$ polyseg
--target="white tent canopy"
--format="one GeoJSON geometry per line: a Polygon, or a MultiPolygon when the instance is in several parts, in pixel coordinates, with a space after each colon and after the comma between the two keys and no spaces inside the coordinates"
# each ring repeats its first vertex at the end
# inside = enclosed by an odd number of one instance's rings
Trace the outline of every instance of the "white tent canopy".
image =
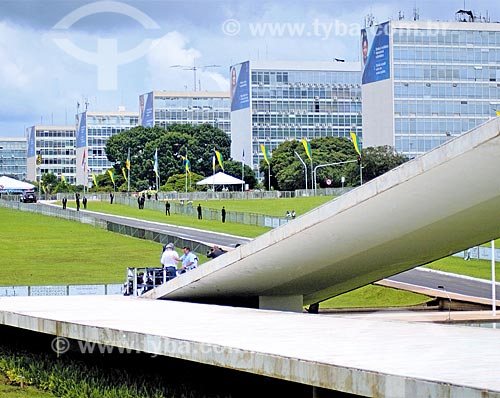
{"type": "Polygon", "coordinates": [[[232,176],[224,173],[223,172],[219,172],[214,175],[208,177],[196,183],[198,185],[235,185],[239,184],[240,185],[244,183],[244,180],[239,179],[232,176]]]}
{"type": "Polygon", "coordinates": [[[34,189],[34,185],[5,176],[1,176],[0,179],[0,191],[16,191],[29,190],[34,189]]]}

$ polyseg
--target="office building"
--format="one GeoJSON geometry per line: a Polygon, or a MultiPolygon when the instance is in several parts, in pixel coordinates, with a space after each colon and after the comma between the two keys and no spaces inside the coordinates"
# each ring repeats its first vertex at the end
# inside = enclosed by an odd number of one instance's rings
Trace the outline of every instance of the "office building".
{"type": "MultiPolygon", "coordinates": [[[[76,117],[77,132],[76,141],[76,185],[82,185],[91,186],[92,182],[92,172],[96,175],[104,174],[108,169],[112,168],[115,164],[108,161],[106,151],[106,142],[112,136],[123,131],[129,130],[134,127],[138,126],[138,112],[128,112],[121,108],[116,112],[95,112],[87,111],[80,113],[76,117]]],[[[123,162],[125,162],[127,154],[124,154],[123,162]]]]}
{"type": "Polygon", "coordinates": [[[362,89],[364,146],[392,145],[400,153],[415,157],[476,126],[495,116],[500,100],[500,23],[475,22],[471,12],[466,12],[466,19],[460,18],[460,22],[391,21],[362,30],[361,37],[364,44],[362,89]]]}
{"type": "Polygon", "coordinates": [[[27,146],[27,141],[25,137],[0,137],[0,176],[6,176],[20,180],[25,180],[27,176],[26,162],[27,146]]]}
{"type": "Polygon", "coordinates": [[[197,125],[207,123],[219,128],[229,135],[231,134],[229,100],[229,94],[226,92],[210,92],[196,91],[192,92],[158,91],[153,91],[139,96],[139,119],[140,125],[147,127],[160,126],[165,127],[173,123],[197,125]]]}
{"type": "Polygon", "coordinates": [[[53,173],[59,179],[65,178],[68,184],[76,184],[76,162],[75,155],[76,151],[75,146],[76,143],[74,126],[33,126],[27,129],[28,148],[27,153],[27,179],[31,181],[39,181],[42,175],[48,173],[53,173]]]}
{"type": "Polygon", "coordinates": [[[261,145],[272,155],[272,150],[287,140],[313,139],[327,136],[342,137],[349,137],[352,130],[361,137],[361,83],[359,63],[337,62],[329,62],[248,61],[231,66],[231,118],[232,140],[231,155],[237,161],[242,159],[256,171],[263,156],[261,145]]]}

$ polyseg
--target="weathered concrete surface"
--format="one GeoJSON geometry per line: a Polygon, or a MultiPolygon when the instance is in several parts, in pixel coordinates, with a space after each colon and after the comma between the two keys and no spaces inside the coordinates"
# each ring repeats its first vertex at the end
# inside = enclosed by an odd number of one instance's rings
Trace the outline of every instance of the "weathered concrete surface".
{"type": "Polygon", "coordinates": [[[314,303],[440,258],[500,236],[500,177],[500,119],[496,118],[484,124],[352,191],[202,266],[148,293],[143,297],[212,302],[242,298],[303,295],[305,305],[314,303]]]}
{"type": "Polygon", "coordinates": [[[497,330],[434,324],[411,323],[339,316],[329,316],[226,307],[161,300],[154,301],[122,296],[70,296],[66,297],[16,297],[0,298],[0,324],[13,326],[49,334],[189,360],[351,393],[371,397],[481,398],[500,397],[500,338],[497,330]]]}

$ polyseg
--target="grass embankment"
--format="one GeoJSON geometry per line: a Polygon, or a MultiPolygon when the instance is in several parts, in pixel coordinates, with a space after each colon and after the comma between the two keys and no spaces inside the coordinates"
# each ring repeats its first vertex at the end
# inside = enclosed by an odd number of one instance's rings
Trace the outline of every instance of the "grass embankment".
{"type": "Polygon", "coordinates": [[[127,266],[158,266],[162,247],[157,243],[138,239],[110,232],[81,223],[30,213],[0,208],[0,217],[2,224],[0,231],[0,260],[2,272],[0,276],[0,286],[25,285],[47,285],[109,283],[119,283],[125,280],[127,266]]]}

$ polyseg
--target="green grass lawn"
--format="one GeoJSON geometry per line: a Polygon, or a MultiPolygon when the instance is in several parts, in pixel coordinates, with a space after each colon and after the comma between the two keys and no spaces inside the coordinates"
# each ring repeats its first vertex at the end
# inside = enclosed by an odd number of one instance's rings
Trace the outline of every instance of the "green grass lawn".
{"type": "Polygon", "coordinates": [[[295,210],[297,216],[301,215],[335,198],[332,196],[318,196],[316,197],[301,197],[291,198],[269,199],[235,200],[218,200],[198,201],[192,204],[197,206],[198,202],[203,207],[219,210],[224,206],[228,212],[232,211],[261,214],[278,217],[285,217],[286,210],[290,211],[295,210]]]}
{"type": "Polygon", "coordinates": [[[6,377],[0,373],[0,397],[5,398],[55,398],[56,396],[48,392],[41,390],[35,388],[31,386],[25,386],[22,390],[19,386],[7,384],[6,377]]]}
{"type": "Polygon", "coordinates": [[[30,213],[0,208],[0,217],[2,224],[0,231],[0,260],[2,271],[0,278],[0,286],[25,285],[116,283],[124,282],[127,266],[158,266],[162,247],[160,244],[110,232],[81,223],[30,213]]]}
{"type": "Polygon", "coordinates": [[[429,301],[429,297],[411,292],[375,285],[368,285],[338,296],[320,303],[320,308],[362,308],[393,307],[412,306],[422,304],[429,301]]]}
{"type": "MultiPolygon", "coordinates": [[[[460,257],[449,256],[426,265],[427,268],[474,277],[484,279],[491,280],[491,261],[487,260],[480,260],[472,259],[469,261],[465,261],[460,257]]],[[[495,271],[496,275],[499,275],[500,269],[500,265],[497,261],[495,265],[495,271]]]]}

